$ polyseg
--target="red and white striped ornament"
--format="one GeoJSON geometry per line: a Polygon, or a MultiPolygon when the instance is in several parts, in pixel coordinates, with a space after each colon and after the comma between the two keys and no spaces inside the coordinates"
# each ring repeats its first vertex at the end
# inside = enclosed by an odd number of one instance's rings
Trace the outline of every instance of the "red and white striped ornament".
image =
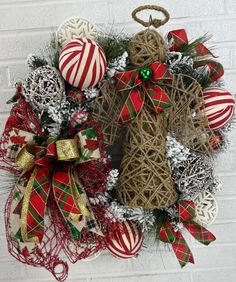
{"type": "Polygon", "coordinates": [[[90,39],[86,38],[80,38],[72,40],[66,44],[61,53],[59,60],[59,68],[64,79],[73,86],[82,89],[92,87],[94,86],[102,79],[106,69],[106,58],[104,53],[101,47],[94,41],[90,39]]]}
{"type": "Polygon", "coordinates": [[[112,255],[119,258],[126,259],[133,257],[138,253],[142,245],[143,241],[143,236],[141,230],[132,222],[127,220],[127,221],[120,223],[120,225],[106,240],[107,249],[109,250],[112,255]]]}
{"type": "Polygon", "coordinates": [[[208,87],[203,91],[204,103],[204,107],[201,108],[205,113],[209,123],[209,127],[213,130],[218,130],[222,128],[229,123],[232,118],[234,114],[235,108],[235,101],[231,93],[225,89],[221,87],[208,87]]]}

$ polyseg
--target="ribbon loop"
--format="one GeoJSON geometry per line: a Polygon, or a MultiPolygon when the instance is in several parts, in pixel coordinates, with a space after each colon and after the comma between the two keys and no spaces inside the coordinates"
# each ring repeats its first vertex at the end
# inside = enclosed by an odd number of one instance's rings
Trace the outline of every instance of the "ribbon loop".
{"type": "Polygon", "coordinates": [[[28,145],[25,145],[20,151],[17,155],[15,161],[16,165],[25,170],[27,170],[31,169],[34,165],[35,161],[35,157],[32,146],[28,145]]]}
{"type": "Polygon", "coordinates": [[[179,216],[181,220],[181,221],[185,222],[190,221],[194,219],[196,215],[195,206],[194,202],[185,200],[183,200],[179,202],[179,216]]]}
{"type": "Polygon", "coordinates": [[[196,240],[205,245],[208,245],[216,239],[214,235],[209,231],[194,220],[196,216],[195,204],[191,201],[183,200],[179,202],[179,215],[182,222],[185,227],[196,240]]]}
{"type": "Polygon", "coordinates": [[[167,37],[169,44],[169,49],[172,53],[173,51],[175,52],[179,51],[181,48],[182,47],[188,44],[188,37],[186,31],[183,29],[179,29],[177,30],[173,30],[168,33],[167,37]]]}
{"type": "MultiPolygon", "coordinates": [[[[168,33],[167,37],[169,45],[169,50],[172,52],[181,52],[185,46],[187,46],[189,43],[188,37],[186,31],[183,29],[179,29],[177,30],[173,30],[168,33]]],[[[203,66],[207,67],[209,71],[209,79],[211,83],[212,82],[216,81],[224,75],[224,69],[222,65],[218,62],[211,60],[205,58],[205,59],[198,61],[194,62],[194,67],[198,67],[203,66]]],[[[203,43],[199,42],[200,43],[196,43],[194,47],[194,51],[198,57],[210,56],[215,57],[214,55],[203,43]]]]}

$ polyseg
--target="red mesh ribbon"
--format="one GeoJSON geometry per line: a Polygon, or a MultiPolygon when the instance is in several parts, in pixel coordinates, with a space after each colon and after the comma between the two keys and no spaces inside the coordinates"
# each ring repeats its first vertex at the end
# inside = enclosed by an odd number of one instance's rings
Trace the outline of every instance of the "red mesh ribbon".
{"type": "MultiPolygon", "coordinates": [[[[194,263],[194,259],[191,251],[187,243],[182,235],[179,231],[175,231],[172,226],[168,219],[163,223],[157,236],[159,240],[160,240],[166,243],[170,243],[182,268],[188,263],[194,263]]],[[[205,245],[208,245],[216,239],[214,235],[209,231],[198,223],[194,221],[196,214],[195,209],[195,205],[193,202],[185,200],[181,200],[178,205],[179,205],[179,214],[180,220],[193,237],[201,243],[205,245]]]]}
{"type": "MultiPolygon", "coordinates": [[[[37,235],[41,242],[40,244],[35,244],[22,242],[19,230],[19,222],[22,205],[22,201],[19,197],[23,194],[23,190],[19,191],[14,190],[10,195],[6,204],[5,217],[7,239],[9,252],[21,262],[31,265],[44,267],[52,273],[58,281],[63,281],[67,278],[68,268],[68,264],[59,258],[63,251],[70,261],[74,263],[78,260],[86,258],[105,248],[104,237],[91,231],[94,227],[94,220],[98,223],[104,235],[109,228],[110,221],[105,216],[106,208],[100,205],[89,207],[95,218],[91,221],[91,217],[87,217],[81,216],[81,222],[86,222],[86,226],[90,226],[91,229],[87,228],[80,229],[80,236],[75,240],[71,235],[71,229],[65,221],[60,209],[55,200],[51,187],[49,192],[44,189],[46,192],[46,197],[43,205],[40,204],[41,219],[36,217],[37,226],[35,230],[32,226],[34,219],[29,216],[29,224],[27,227],[29,237],[37,235]],[[37,230],[36,234],[31,233],[37,230]]],[[[99,141],[97,144],[102,158],[74,166],[74,171],[78,178],[77,178],[82,186],[86,183],[90,183],[85,187],[86,193],[93,195],[96,191],[100,192],[105,190],[105,185],[108,174],[110,170],[109,162],[103,147],[103,137],[97,123],[90,120],[82,125],[80,129],[82,131],[89,127],[94,127],[99,141]],[[97,174],[98,170],[101,173],[97,174]]],[[[47,173],[52,177],[52,171],[50,168],[52,165],[52,159],[55,158],[54,143],[49,143],[48,147],[41,147],[35,144],[35,150],[39,153],[36,159],[37,167],[40,167],[40,176],[35,183],[44,179],[47,173]],[[45,169],[49,171],[43,175],[41,174],[45,169]],[[44,164],[44,160],[48,165],[47,169],[44,164]]],[[[5,132],[6,140],[6,145],[8,144],[10,131],[18,125],[19,120],[24,120],[17,117],[16,123],[11,121],[7,123],[5,132]]],[[[24,187],[27,183],[32,173],[32,169],[25,172],[20,179],[20,186],[24,187]]],[[[43,136],[40,129],[34,126],[35,130],[31,130],[31,125],[26,123],[18,128],[23,129],[27,129],[34,134],[43,136]]],[[[37,183],[37,189],[33,191],[32,197],[31,201],[37,200],[37,203],[43,200],[39,193],[41,188],[37,183]]],[[[89,148],[94,147],[94,143],[89,142],[86,147],[89,148]]],[[[5,159],[7,146],[5,146],[2,155],[5,159]]],[[[16,106],[16,116],[19,113],[16,106]]],[[[30,107],[29,107],[26,114],[30,112],[30,107]]],[[[67,164],[66,168],[71,167],[67,164]]],[[[19,141],[17,138],[13,141],[19,141]]],[[[32,208],[35,206],[32,202],[32,208]]],[[[68,137],[72,133],[68,133],[68,137]]]]}
{"type": "Polygon", "coordinates": [[[10,171],[8,172],[16,173],[20,171],[15,165],[15,163],[10,160],[6,158],[6,154],[7,148],[9,141],[9,135],[13,128],[17,128],[34,134],[40,136],[45,136],[41,126],[35,114],[29,104],[25,100],[21,93],[22,89],[20,83],[17,87],[16,94],[17,101],[12,108],[10,115],[7,120],[3,133],[0,140],[0,169],[4,169],[10,171]]]}

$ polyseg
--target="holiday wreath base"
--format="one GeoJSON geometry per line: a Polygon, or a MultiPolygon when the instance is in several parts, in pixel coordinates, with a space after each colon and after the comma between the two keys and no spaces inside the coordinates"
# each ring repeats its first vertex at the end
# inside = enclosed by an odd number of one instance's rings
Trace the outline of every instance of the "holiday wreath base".
{"type": "Polygon", "coordinates": [[[101,32],[98,27],[83,19],[75,17],[67,20],[59,27],[47,51],[39,55],[30,55],[28,61],[31,70],[25,80],[17,82],[15,96],[8,101],[13,105],[2,136],[0,152],[1,168],[13,182],[5,211],[6,236],[10,254],[23,263],[48,269],[58,281],[64,281],[68,273],[68,266],[65,255],[71,263],[96,258],[102,250],[108,250],[111,255],[124,259],[135,257],[140,252],[144,239],[154,233],[157,240],[171,246],[181,267],[194,262],[193,255],[181,231],[185,228],[196,240],[205,245],[214,241],[216,237],[206,228],[216,219],[218,206],[214,195],[220,185],[214,174],[214,158],[226,148],[228,131],[232,128],[235,106],[235,102],[231,93],[222,87],[223,67],[206,46],[207,35],[189,42],[186,30],[180,29],[170,31],[165,39],[155,30],[169,21],[169,14],[163,7],[147,5],[136,8],[132,14],[133,19],[147,28],[133,36],[101,32]],[[137,17],[141,10],[155,10],[163,13],[165,19],[161,20],[152,17],[146,22],[137,17]]]}

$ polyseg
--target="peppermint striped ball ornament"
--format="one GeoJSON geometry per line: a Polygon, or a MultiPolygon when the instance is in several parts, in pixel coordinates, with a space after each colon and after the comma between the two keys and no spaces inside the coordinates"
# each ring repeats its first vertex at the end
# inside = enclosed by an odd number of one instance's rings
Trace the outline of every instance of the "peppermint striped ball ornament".
{"type": "Polygon", "coordinates": [[[120,225],[111,235],[111,236],[106,239],[106,242],[107,248],[112,255],[119,258],[126,259],[134,257],[138,253],[141,248],[143,241],[143,236],[141,231],[133,222],[129,221],[125,221],[125,222],[120,223],[120,225]]]}
{"type": "Polygon", "coordinates": [[[205,113],[208,120],[209,126],[212,130],[218,130],[222,128],[228,124],[231,120],[234,114],[235,108],[235,101],[231,93],[230,93],[225,89],[221,87],[209,87],[205,89],[204,89],[203,93],[204,101],[204,107],[202,107],[202,109],[205,113]]]}
{"type": "Polygon", "coordinates": [[[65,45],[61,52],[59,60],[59,68],[64,79],[70,84],[75,87],[82,89],[92,87],[96,85],[103,78],[106,68],[106,58],[104,53],[101,47],[97,45],[95,41],[87,38],[78,38],[71,41],[65,45]]]}

